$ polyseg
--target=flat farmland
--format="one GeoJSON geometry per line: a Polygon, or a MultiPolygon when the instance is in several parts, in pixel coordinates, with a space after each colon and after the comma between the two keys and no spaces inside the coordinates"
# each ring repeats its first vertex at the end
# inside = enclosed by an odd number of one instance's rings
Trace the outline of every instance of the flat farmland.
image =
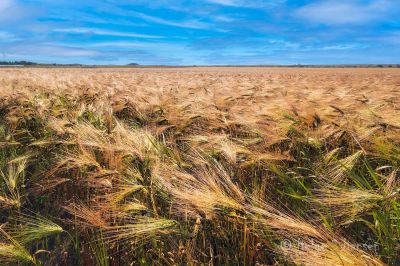
{"type": "Polygon", "coordinates": [[[214,67],[150,68],[0,68],[0,207],[0,256],[8,263],[54,265],[62,260],[67,265],[373,265],[399,265],[400,259],[400,69],[382,68],[306,68],[214,67]]]}

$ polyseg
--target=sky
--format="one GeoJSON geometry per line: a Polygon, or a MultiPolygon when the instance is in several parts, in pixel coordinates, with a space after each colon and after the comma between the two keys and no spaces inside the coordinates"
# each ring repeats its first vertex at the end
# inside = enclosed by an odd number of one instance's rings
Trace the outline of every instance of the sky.
{"type": "Polygon", "coordinates": [[[400,63],[400,0],[394,0],[259,0],[101,0],[0,0],[0,61],[26,60],[42,63],[122,64],[135,63],[146,65],[209,65],[300,64],[389,64],[400,63]]]}

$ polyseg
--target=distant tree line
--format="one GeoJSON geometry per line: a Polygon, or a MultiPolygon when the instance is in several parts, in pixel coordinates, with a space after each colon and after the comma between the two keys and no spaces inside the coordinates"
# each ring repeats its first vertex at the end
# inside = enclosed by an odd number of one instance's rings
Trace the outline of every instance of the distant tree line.
{"type": "MultiPolygon", "coordinates": [[[[337,64],[315,65],[309,64],[281,65],[266,65],[261,64],[259,65],[193,65],[189,66],[157,65],[149,65],[146,67],[211,67],[247,67],[284,67],[307,68],[318,68],[322,67],[343,68],[400,68],[400,64],[337,64]]],[[[45,66],[52,67],[50,66],[59,67],[122,67],[123,65],[95,65],[73,64],[59,64],[55,63],[51,64],[45,64],[32,62],[22,60],[24,61],[0,61],[0,66],[11,66],[15,65],[26,66],[45,66]]],[[[132,63],[125,65],[129,67],[140,66],[140,64],[135,63],[132,63]]]]}
{"type": "Polygon", "coordinates": [[[0,65],[37,65],[37,63],[26,61],[0,61],[0,65]]]}

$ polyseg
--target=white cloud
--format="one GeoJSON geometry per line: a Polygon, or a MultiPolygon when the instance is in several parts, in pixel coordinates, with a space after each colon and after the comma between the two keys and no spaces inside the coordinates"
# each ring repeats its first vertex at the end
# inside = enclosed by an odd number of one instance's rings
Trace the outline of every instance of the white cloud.
{"type": "Polygon", "coordinates": [[[98,52],[94,50],[83,49],[79,47],[65,46],[60,46],[51,44],[43,43],[39,43],[33,46],[29,45],[20,45],[16,47],[11,49],[11,52],[18,53],[24,55],[44,55],[48,56],[67,57],[81,57],[94,56],[98,54],[98,52]]]}
{"type": "Polygon", "coordinates": [[[240,1],[236,0],[206,0],[209,2],[222,5],[231,6],[240,6],[244,4],[240,1]]]}
{"type": "Polygon", "coordinates": [[[11,25],[24,20],[35,17],[42,11],[42,6],[36,6],[32,5],[29,1],[5,0],[0,0],[0,26],[5,26],[6,24],[11,25]]]}
{"type": "Polygon", "coordinates": [[[99,52],[95,50],[86,49],[79,47],[65,46],[57,45],[49,43],[31,43],[27,44],[19,44],[11,46],[6,46],[2,47],[2,51],[4,54],[17,55],[22,59],[32,57],[30,56],[39,57],[58,57],[56,58],[65,57],[71,58],[86,57],[95,56],[99,54],[99,52]]]}
{"type": "MultiPolygon", "coordinates": [[[[121,18],[132,19],[132,17],[138,18],[144,21],[150,22],[163,25],[171,26],[183,28],[196,29],[213,29],[213,25],[209,23],[204,22],[199,19],[185,19],[181,20],[173,18],[174,19],[166,19],[161,17],[149,15],[145,13],[139,12],[132,9],[125,9],[121,7],[117,4],[113,5],[104,5],[98,4],[97,8],[103,12],[117,16],[121,18]]],[[[183,12],[181,7],[179,8],[181,13],[191,13],[192,16],[193,14],[191,7],[191,5],[186,5],[183,12]]],[[[167,4],[170,1],[166,1],[165,5],[161,7],[164,9],[172,7],[174,2],[167,4]],[[168,7],[164,6],[167,5],[168,7]]],[[[147,0],[145,6],[151,6],[147,0]]]]}
{"type": "Polygon", "coordinates": [[[213,15],[213,19],[216,21],[223,22],[232,22],[236,20],[232,17],[224,15],[216,15],[214,17],[213,15]]]}
{"type": "Polygon", "coordinates": [[[177,21],[173,21],[161,18],[148,15],[138,12],[132,12],[132,15],[150,22],[166,25],[185,28],[199,29],[203,29],[210,28],[210,24],[202,22],[197,20],[177,21]]]}
{"type": "Polygon", "coordinates": [[[272,1],[258,0],[205,0],[206,2],[219,5],[231,7],[237,7],[254,8],[271,7],[278,6],[287,1],[285,0],[276,0],[272,1]]]}
{"type": "Polygon", "coordinates": [[[0,3],[0,12],[2,12],[9,8],[10,7],[14,4],[14,1],[12,0],[1,0],[0,3]]]}
{"type": "MultiPolygon", "coordinates": [[[[352,44],[335,44],[337,45],[332,45],[324,46],[316,49],[323,50],[343,50],[360,49],[368,47],[364,45],[352,44]]],[[[314,49],[316,48],[311,48],[314,49]]]]}
{"type": "Polygon", "coordinates": [[[376,20],[383,19],[390,10],[390,2],[386,0],[377,0],[362,4],[360,1],[351,0],[347,1],[339,1],[328,0],[324,1],[321,1],[304,6],[295,11],[295,16],[317,23],[334,25],[347,24],[358,24],[376,20]]]}
{"type": "Polygon", "coordinates": [[[54,29],[53,32],[71,33],[76,34],[85,34],[102,35],[111,36],[126,37],[145,38],[154,39],[159,38],[163,38],[162,36],[158,36],[141,34],[125,32],[104,30],[92,28],[62,28],[60,29],[54,29]]]}
{"type": "Polygon", "coordinates": [[[65,47],[50,45],[44,45],[40,47],[38,53],[42,53],[43,55],[58,56],[63,55],[61,56],[72,57],[81,57],[94,56],[98,54],[98,52],[97,51],[84,49],[77,47],[65,47]]]}
{"type": "Polygon", "coordinates": [[[13,35],[9,33],[4,31],[0,31],[0,40],[6,40],[13,39],[14,37],[13,35]]]}
{"type": "Polygon", "coordinates": [[[4,43],[8,43],[18,41],[22,40],[21,39],[17,37],[13,34],[6,31],[1,31],[0,29],[0,42],[4,44],[4,43]]]}
{"type": "Polygon", "coordinates": [[[153,51],[162,51],[168,53],[185,50],[187,44],[183,43],[160,42],[138,41],[110,41],[106,42],[85,43],[86,47],[91,47],[100,49],[104,48],[111,49],[120,48],[124,50],[140,49],[153,51]]]}

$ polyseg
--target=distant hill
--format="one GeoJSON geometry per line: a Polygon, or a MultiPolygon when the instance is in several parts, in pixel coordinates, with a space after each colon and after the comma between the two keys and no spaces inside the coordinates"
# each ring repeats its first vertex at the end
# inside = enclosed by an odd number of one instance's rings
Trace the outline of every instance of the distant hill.
{"type": "Polygon", "coordinates": [[[131,64],[127,64],[127,66],[139,66],[139,64],[137,63],[129,63],[131,64]]]}

